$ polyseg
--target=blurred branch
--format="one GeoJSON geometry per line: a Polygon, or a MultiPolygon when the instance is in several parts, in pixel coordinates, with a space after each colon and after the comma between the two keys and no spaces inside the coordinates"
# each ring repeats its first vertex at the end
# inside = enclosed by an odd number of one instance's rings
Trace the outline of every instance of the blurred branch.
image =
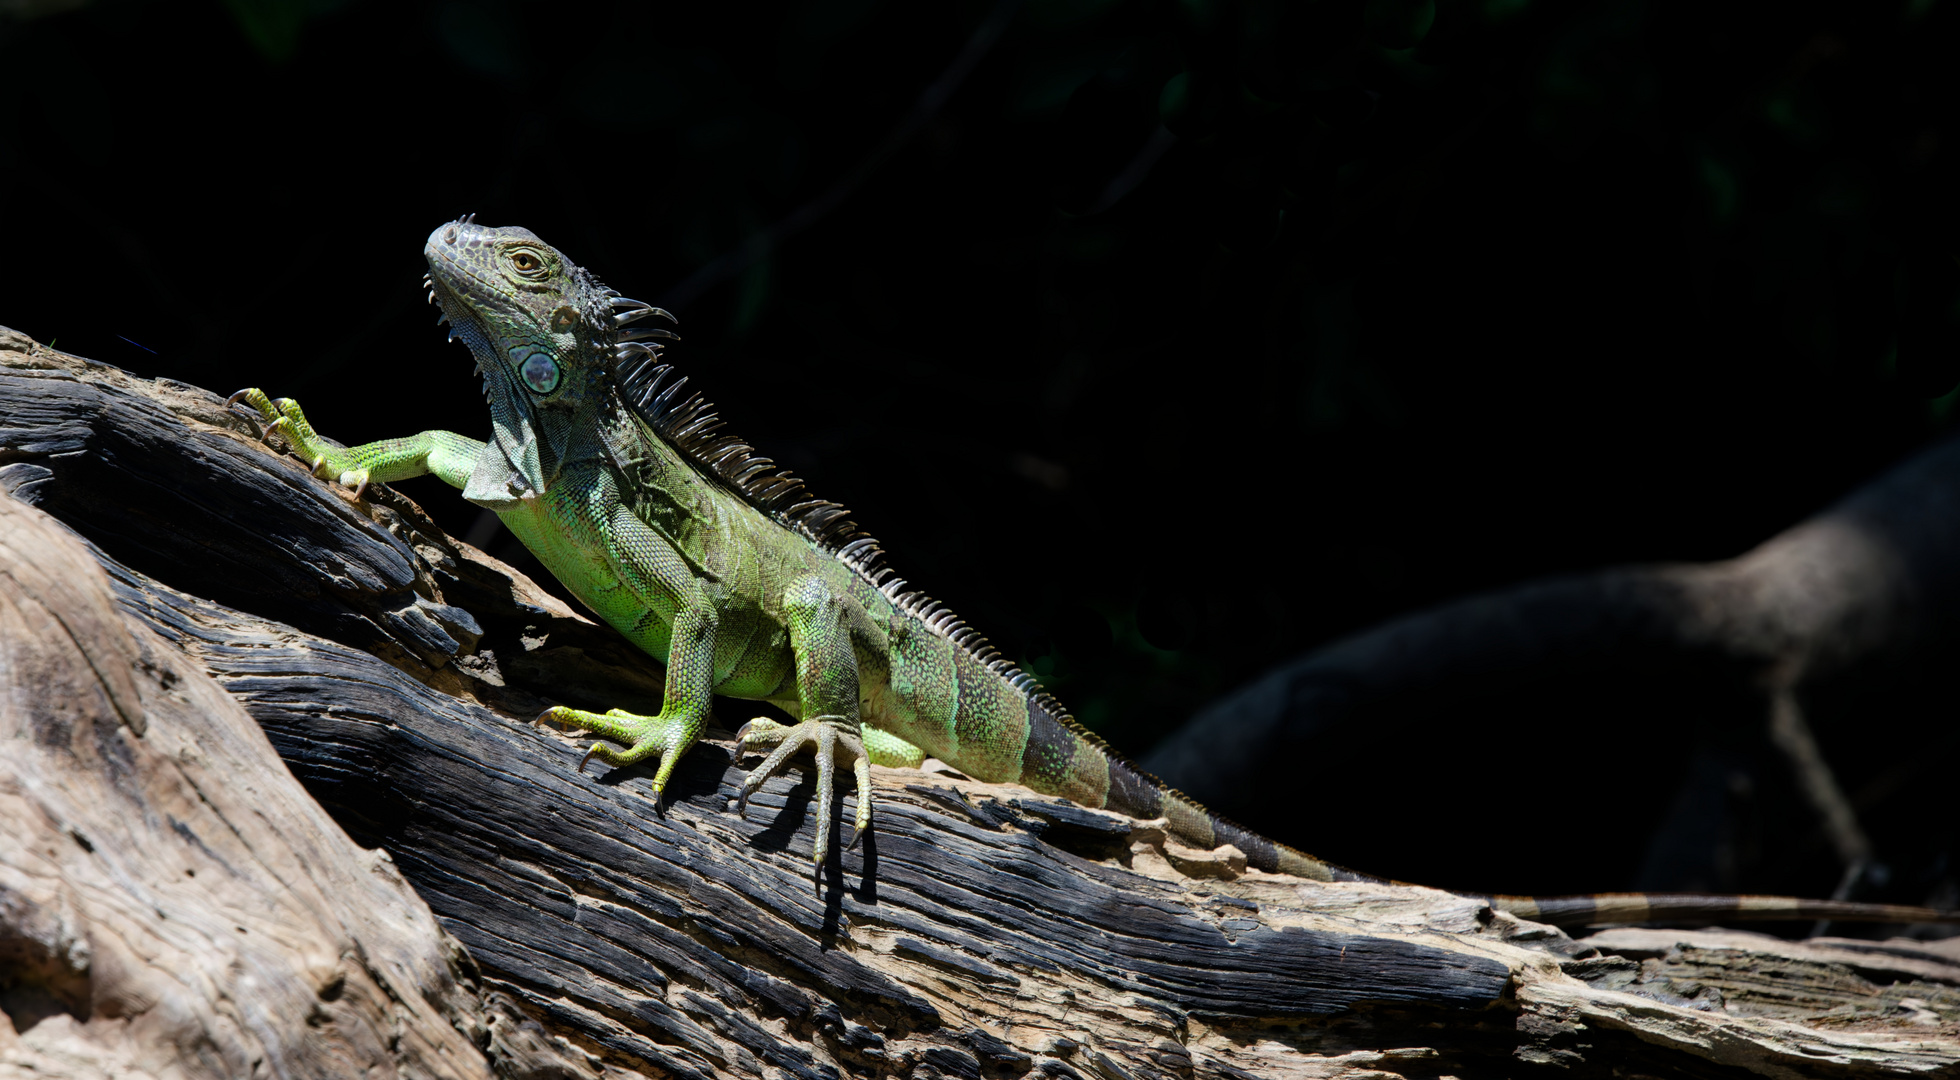
{"type": "Polygon", "coordinates": [[[1770,691],[1770,740],[1788,764],[1802,794],[1819,817],[1841,864],[1846,868],[1846,891],[1872,856],[1872,844],[1857,819],[1856,813],[1835,777],[1804,715],[1793,688],[1785,686],[1770,691]]]}
{"type": "Polygon", "coordinates": [[[1112,207],[1143,182],[1158,162],[1178,141],[1178,137],[1160,122],[1152,131],[1134,157],[1112,178],[1092,205],[1084,212],[1084,216],[1100,213],[1112,207]]]}
{"type": "Polygon", "coordinates": [[[1406,616],[1298,658],[1207,708],[1155,748],[1141,763],[1168,782],[1236,817],[1285,821],[1297,762],[1316,760],[1314,741],[1379,718],[1389,701],[1469,700],[1482,695],[1518,692],[1561,673],[1583,672],[1603,685],[1628,685],[1686,669],[1726,671],[1770,698],[1770,736],[1807,804],[1818,814],[1840,864],[1853,870],[1868,865],[1873,847],[1798,706],[1797,690],[1827,676],[1882,664],[1943,663],[1960,627],[1960,440],[1949,440],[1904,463],[1825,511],[1734,559],[1710,563],[1623,567],[1526,583],[1406,616]]]}

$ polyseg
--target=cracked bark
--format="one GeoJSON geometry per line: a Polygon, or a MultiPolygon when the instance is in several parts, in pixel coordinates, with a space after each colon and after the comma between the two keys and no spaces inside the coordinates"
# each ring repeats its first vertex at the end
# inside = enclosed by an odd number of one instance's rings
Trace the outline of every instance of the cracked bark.
{"type": "Polygon", "coordinates": [[[1155,826],[933,771],[878,770],[875,831],[810,889],[811,778],[796,769],[764,786],[745,819],[729,808],[742,772],[725,732],[714,732],[679,768],[665,817],[653,813],[647,769],[579,775],[580,742],[529,722],[546,703],[646,708],[659,694],[655,665],[527,581],[436,529],[410,500],[381,487],[359,504],[248,437],[215,394],[90,363],[0,334],[0,601],[47,618],[0,620],[0,728],[14,748],[0,758],[0,1071],[81,1076],[115,1065],[138,1075],[343,1074],[358,1067],[436,1075],[1135,1077],[1566,1075],[1876,1075],[1960,1070],[1960,951],[1914,942],[1787,942],[1723,932],[1617,930],[1583,939],[1493,913],[1478,901],[1417,887],[1321,884],[1243,870],[1230,853],[1181,850],[1155,826]],[[149,978],[209,972],[161,991],[109,961],[115,943],[202,920],[215,927],[148,956],[149,978]],[[124,759],[196,788],[165,812],[130,812],[124,759]],[[219,914],[237,908],[265,921],[247,982],[219,914]],[[46,701],[74,702],[64,739],[37,737],[46,701]],[[95,620],[73,647],[47,631],[74,610],[95,620]],[[177,1002],[259,1007],[257,1027],[177,1002]],[[271,866],[265,873],[222,873],[187,832],[234,867],[271,866]],[[147,870],[120,878],[92,869],[110,862],[147,870]]]}

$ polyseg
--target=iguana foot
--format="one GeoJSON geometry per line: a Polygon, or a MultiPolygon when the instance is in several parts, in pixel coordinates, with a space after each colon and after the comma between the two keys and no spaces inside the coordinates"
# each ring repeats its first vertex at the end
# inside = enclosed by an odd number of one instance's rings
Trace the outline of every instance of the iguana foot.
{"type": "Polygon", "coordinates": [[[228,410],[242,400],[251,406],[266,423],[261,439],[278,432],[290,445],[294,453],[308,464],[315,476],[332,480],[353,488],[356,500],[363,498],[370,479],[370,471],[355,464],[344,450],[328,445],[314,431],[296,402],[289,398],[271,399],[259,388],[247,388],[234,393],[226,402],[228,410]]]}
{"type": "Polygon", "coordinates": [[[834,767],[840,758],[853,768],[859,794],[853,834],[845,850],[855,846],[870,824],[872,799],[869,769],[870,759],[855,726],[840,716],[819,716],[789,727],[760,716],[744,725],[736,734],[741,751],[758,752],[774,747],[767,758],[744,777],[738,810],[745,814],[748,798],[795,753],[807,747],[813,751],[817,766],[816,809],[816,834],[812,855],[814,863],[820,868],[828,852],[834,767]]]}
{"type": "Polygon", "coordinates": [[[700,727],[679,717],[640,715],[617,709],[600,714],[558,706],[545,710],[538,719],[570,728],[580,728],[600,737],[627,744],[622,751],[605,742],[594,741],[578,765],[580,774],[594,756],[614,767],[630,765],[657,755],[661,763],[652,784],[656,810],[664,809],[664,790],[679,760],[695,742],[700,727]]]}

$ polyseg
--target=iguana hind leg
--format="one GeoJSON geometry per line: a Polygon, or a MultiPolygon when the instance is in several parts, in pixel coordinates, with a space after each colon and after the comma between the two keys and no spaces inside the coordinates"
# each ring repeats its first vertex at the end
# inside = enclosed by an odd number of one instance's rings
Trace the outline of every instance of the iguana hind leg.
{"type": "Polygon", "coordinates": [[[768,720],[747,724],[737,736],[744,749],[773,748],[766,759],[743,779],[741,807],[745,811],[748,798],[795,753],[808,747],[817,760],[816,833],[811,856],[819,870],[828,853],[834,771],[839,758],[853,769],[859,787],[854,833],[846,848],[853,846],[870,824],[872,795],[869,779],[869,758],[860,734],[858,666],[849,628],[852,616],[862,618],[862,612],[848,606],[819,575],[812,574],[793,581],[782,596],[782,611],[794,656],[802,722],[787,728],[768,720]]]}

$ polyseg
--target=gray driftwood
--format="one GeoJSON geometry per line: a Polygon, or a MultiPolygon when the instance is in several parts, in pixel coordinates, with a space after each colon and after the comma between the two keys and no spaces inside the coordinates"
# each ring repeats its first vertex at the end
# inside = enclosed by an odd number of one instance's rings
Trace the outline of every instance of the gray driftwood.
{"type": "MultiPolygon", "coordinates": [[[[177,1028],[131,1021],[163,1012],[178,992],[106,998],[74,988],[122,978],[90,935],[122,933],[107,923],[37,916],[12,878],[0,879],[0,1055],[0,1069],[84,1076],[92,1067],[46,1056],[57,1032],[105,1032],[102,1054],[149,1055],[157,1075],[329,1074],[363,1064],[433,1074],[493,1068],[507,1075],[1097,1077],[1950,1074],[1960,1069],[1960,953],[1945,945],[1816,941],[1797,946],[1739,933],[1617,930],[1582,939],[1492,913],[1482,902],[1416,887],[1321,884],[1243,870],[1233,851],[1192,852],[1167,841],[1160,827],[939,773],[879,770],[875,832],[812,887],[810,779],[796,771],[769,783],[744,818],[730,807],[741,771],[723,731],[689,755],[664,815],[654,812],[645,769],[581,775],[581,742],[529,721],[546,702],[646,708],[658,698],[656,666],[516,574],[438,531],[411,501],[383,488],[358,503],[262,444],[208,392],[88,363],[0,330],[0,486],[85,536],[99,571],[66,564],[49,580],[93,596],[93,619],[127,626],[128,654],[50,651],[32,623],[6,622],[8,654],[58,658],[7,670],[10,710],[44,693],[102,700],[69,750],[8,754],[0,776],[87,822],[88,854],[64,823],[0,831],[0,868],[29,864],[52,843],[74,904],[119,913],[154,932],[176,915],[143,909],[87,859],[200,871],[170,886],[210,929],[165,966],[230,971],[195,988],[224,1002],[244,994],[217,909],[286,903],[271,957],[293,1002],[227,1057],[174,1053],[177,1028]],[[192,818],[118,812],[126,750],[176,762],[185,736],[138,732],[114,706],[121,679],[138,695],[183,694],[182,722],[208,722],[241,703],[304,787],[366,854],[236,755],[173,768],[220,795],[192,818]],[[234,814],[304,852],[291,872],[225,876],[186,835],[221,837],[234,814]],[[332,969],[348,973],[328,1005],[330,1037],[309,1024],[332,969]],[[435,923],[389,883],[392,865],[428,905],[435,923]],[[283,1068],[251,1064],[252,1047],[277,1042],[283,1068]],[[446,953],[437,924],[468,951],[446,953]]],[[[19,578],[36,559],[7,548],[0,569],[19,578]]],[[[34,730],[10,711],[6,734],[34,730]]]]}
{"type": "Polygon", "coordinates": [[[0,497],[0,1015],[0,1075],[54,1077],[282,1076],[488,1078],[494,1059],[507,1075],[536,1075],[580,1056],[549,1039],[501,996],[483,994],[468,960],[381,850],[356,847],[292,778],[251,716],[214,680],[122,604],[88,546],[49,517],[13,499],[0,497]]]}

